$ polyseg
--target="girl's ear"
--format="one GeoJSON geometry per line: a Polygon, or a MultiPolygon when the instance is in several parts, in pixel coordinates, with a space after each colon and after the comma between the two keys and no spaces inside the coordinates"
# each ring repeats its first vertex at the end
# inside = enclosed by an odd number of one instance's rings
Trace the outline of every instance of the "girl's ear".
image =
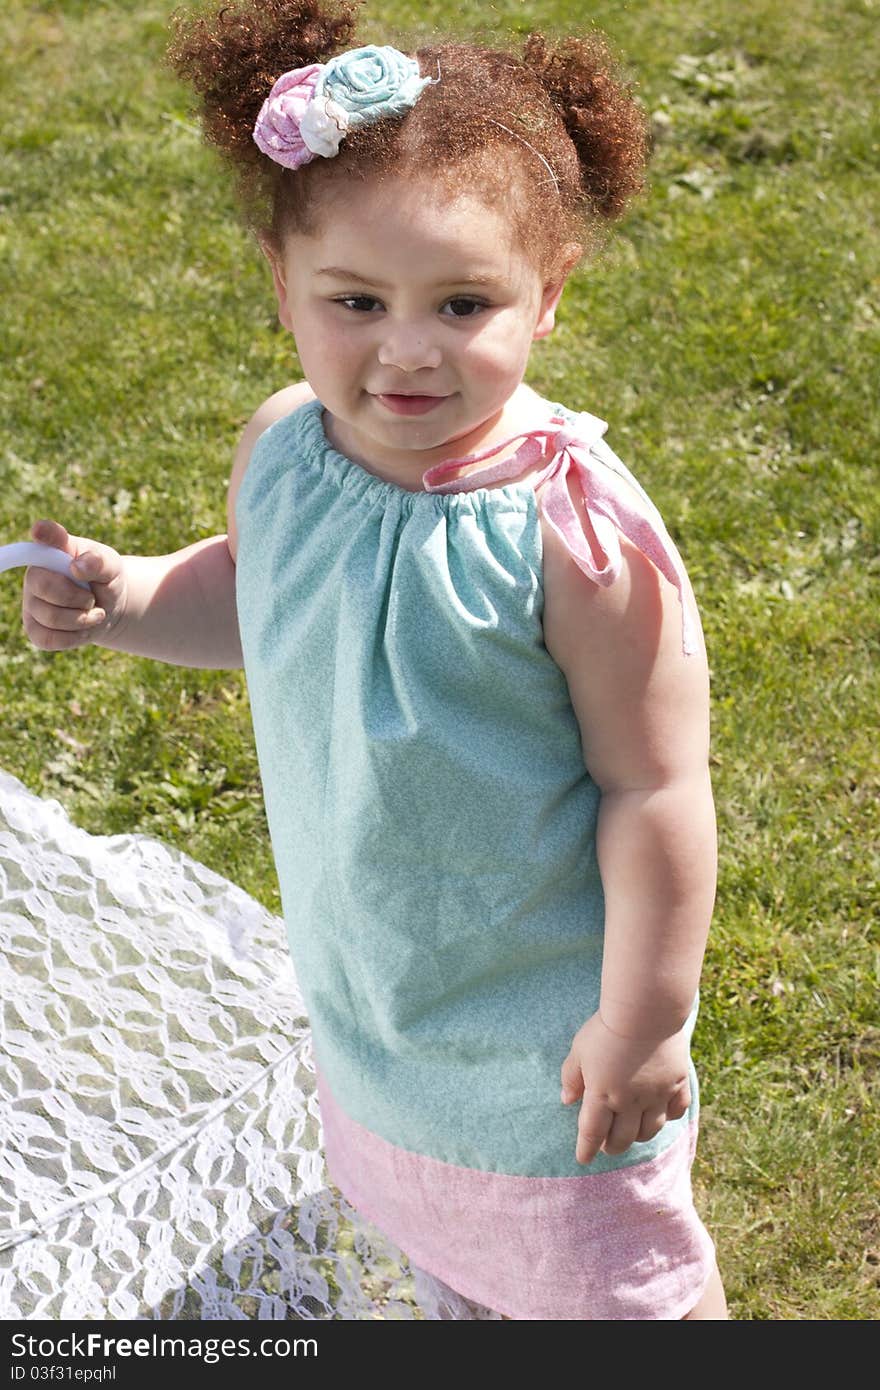
{"type": "Polygon", "coordinates": [[[539,316],[533,335],[533,339],[545,338],[553,329],[555,325],[555,312],[561,298],[566,282],[563,280],[544,287],[539,316]]]}
{"type": "Polygon", "coordinates": [[[539,339],[547,336],[555,327],[555,313],[569,276],[583,253],[583,249],[579,244],[569,243],[563,249],[556,273],[551,281],[544,285],[537,322],[532,339],[539,339]]]}
{"type": "Polygon", "coordinates": [[[272,274],[278,309],[278,317],[283,327],[292,332],[293,328],[292,318],[287,298],[287,288],[282,259],[274,245],[268,238],[261,236],[259,242],[261,249],[269,264],[272,274]]]}

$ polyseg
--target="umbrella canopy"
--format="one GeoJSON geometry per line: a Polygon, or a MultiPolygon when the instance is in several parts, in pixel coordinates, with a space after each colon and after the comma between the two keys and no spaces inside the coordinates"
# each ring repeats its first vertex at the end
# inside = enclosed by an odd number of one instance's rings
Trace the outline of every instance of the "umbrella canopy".
{"type": "Polygon", "coordinates": [[[471,1302],[414,1265],[330,1185],[324,1163],[309,1027],[282,923],[231,882],[171,846],[139,834],[94,836],[73,825],[58,801],[38,798],[10,774],[0,773],[0,1317],[6,1319],[495,1319],[500,1315],[471,1302]]]}

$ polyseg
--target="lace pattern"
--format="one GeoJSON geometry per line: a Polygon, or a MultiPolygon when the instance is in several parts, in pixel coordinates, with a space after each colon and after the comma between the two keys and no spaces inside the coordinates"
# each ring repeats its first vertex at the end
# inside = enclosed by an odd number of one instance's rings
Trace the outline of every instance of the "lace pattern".
{"type": "Polygon", "coordinates": [[[58,801],[41,799],[10,774],[0,773],[0,1316],[4,1319],[495,1319],[500,1315],[469,1301],[415,1265],[331,1186],[326,1175],[309,1027],[281,922],[230,881],[173,848],[141,834],[93,836],[72,824],[58,801]]]}

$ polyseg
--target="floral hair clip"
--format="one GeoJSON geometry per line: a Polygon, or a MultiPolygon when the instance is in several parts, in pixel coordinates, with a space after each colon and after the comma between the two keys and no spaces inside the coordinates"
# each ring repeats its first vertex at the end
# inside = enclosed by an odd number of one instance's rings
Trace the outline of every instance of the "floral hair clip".
{"type": "Polygon", "coordinates": [[[295,169],[319,156],[334,157],[346,132],[389,116],[400,115],[413,106],[425,87],[438,79],[421,78],[417,62],[393,47],[369,45],[344,52],[325,64],[315,63],[283,74],[275,83],[261,109],[252,136],[261,151],[280,165],[295,169]]]}

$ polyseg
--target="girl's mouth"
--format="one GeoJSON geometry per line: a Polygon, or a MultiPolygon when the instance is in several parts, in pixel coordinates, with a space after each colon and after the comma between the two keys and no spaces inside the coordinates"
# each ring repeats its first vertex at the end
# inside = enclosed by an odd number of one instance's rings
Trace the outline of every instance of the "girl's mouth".
{"type": "Polygon", "coordinates": [[[375,397],[379,402],[393,413],[400,415],[421,415],[427,413],[441,404],[447,398],[443,396],[388,394],[380,394],[375,397]]]}

